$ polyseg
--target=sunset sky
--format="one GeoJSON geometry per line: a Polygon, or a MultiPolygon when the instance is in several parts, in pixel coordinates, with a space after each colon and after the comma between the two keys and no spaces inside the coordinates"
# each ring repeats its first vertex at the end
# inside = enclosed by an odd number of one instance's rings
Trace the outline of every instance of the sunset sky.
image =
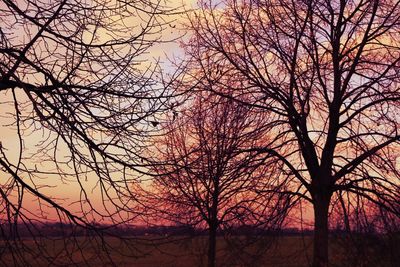
{"type": "MultiPolygon", "coordinates": [[[[176,15],[164,17],[166,21],[170,21],[170,25],[165,25],[162,34],[162,39],[168,41],[163,43],[155,45],[144,54],[140,56],[140,60],[144,60],[140,68],[146,68],[148,64],[159,60],[162,66],[166,71],[173,70],[168,58],[173,59],[173,57],[182,57],[182,52],[179,46],[180,37],[185,36],[185,31],[181,25],[185,21],[186,14],[176,14],[176,15]]],[[[73,177],[68,180],[64,180],[56,174],[43,174],[34,182],[38,186],[40,192],[53,199],[58,203],[71,208],[71,210],[79,210],[81,203],[77,202],[80,198],[80,186],[73,177]]],[[[0,93],[0,106],[1,110],[0,125],[0,141],[8,159],[15,165],[18,161],[20,146],[16,128],[10,125],[14,120],[10,114],[15,114],[11,91],[4,91],[0,93]]],[[[52,162],[43,162],[43,160],[34,156],[41,142],[45,140],[49,133],[49,131],[30,126],[27,131],[23,132],[24,138],[23,143],[24,149],[22,162],[28,167],[45,172],[50,172],[56,169],[52,162]]],[[[82,180],[82,187],[85,188],[93,205],[100,211],[104,211],[104,207],[101,203],[101,194],[97,187],[98,179],[91,174],[87,179],[82,180]]],[[[26,194],[23,200],[23,206],[28,210],[34,214],[39,214],[41,210],[45,212],[49,211],[50,214],[42,216],[45,218],[55,218],[55,210],[51,209],[46,210],[46,205],[43,205],[30,195],[26,194]]],[[[177,1],[170,1],[166,4],[168,8],[175,8],[180,11],[195,8],[196,4],[196,0],[179,0],[177,1]]],[[[57,151],[59,160],[63,158],[63,154],[69,152],[60,150],[57,151]]],[[[134,19],[123,21],[128,25],[135,25],[134,19]]],[[[16,90],[17,97],[24,98],[24,94],[16,90]]],[[[15,36],[22,36],[25,34],[16,32],[15,36]]]]}
{"type": "MultiPolygon", "coordinates": [[[[170,21],[169,25],[165,25],[162,34],[162,39],[168,41],[157,44],[138,57],[143,63],[135,67],[142,70],[152,64],[154,67],[154,62],[160,60],[162,69],[167,73],[174,70],[173,64],[169,60],[174,61],[175,56],[178,60],[183,57],[183,52],[179,45],[179,41],[186,40],[190,37],[185,30],[186,14],[176,14],[165,17],[165,21],[170,21]]],[[[37,186],[45,186],[38,190],[47,196],[67,206],[71,203],[77,207],[82,204],[78,202],[80,195],[80,186],[75,179],[71,177],[63,179],[56,174],[42,174],[35,182],[37,186]]],[[[12,98],[11,90],[2,92],[0,102],[2,112],[0,120],[0,140],[8,159],[15,164],[18,160],[19,152],[21,148],[15,127],[9,126],[14,122],[14,118],[10,114],[15,114],[12,98]]],[[[54,162],[44,162],[43,159],[35,157],[37,149],[41,147],[41,142],[47,139],[49,131],[42,129],[39,124],[36,125],[30,125],[24,133],[23,163],[29,168],[47,172],[52,172],[55,168],[54,162]]],[[[101,202],[101,193],[98,189],[98,184],[99,180],[91,174],[87,179],[82,180],[82,186],[94,204],[99,206],[99,210],[103,209],[101,202]]],[[[172,1],[167,3],[167,7],[177,8],[177,11],[196,9],[196,0],[188,0],[184,1],[172,1]]],[[[319,129],[324,128],[325,120],[320,118],[313,122],[309,135],[311,139],[317,143],[316,139],[320,139],[319,129]]],[[[24,198],[24,206],[33,210],[37,210],[41,204],[29,196],[24,198]]],[[[396,40],[393,40],[384,35],[379,38],[379,45],[396,45],[396,40]]],[[[62,160],[68,154],[68,150],[62,144],[58,152],[58,159],[62,160]]],[[[133,26],[137,24],[134,18],[125,18],[124,24],[133,26]]],[[[14,35],[16,40],[25,38],[26,32],[16,32],[14,35]]],[[[108,40],[112,35],[108,33],[100,35],[99,39],[108,40]]],[[[361,35],[355,36],[352,42],[356,43],[361,41],[361,35]]],[[[27,78],[40,80],[41,82],[42,77],[37,77],[33,73],[27,78]]],[[[16,94],[18,98],[24,99],[23,93],[16,90],[16,94]]],[[[92,34],[89,30],[83,38],[90,39],[92,34]]],[[[325,61],[331,61],[330,53],[325,53],[326,58],[325,61]]],[[[353,80],[361,83],[362,78],[358,77],[353,80]]],[[[304,216],[308,218],[311,216],[308,210],[304,216]]],[[[348,54],[354,56],[355,52],[348,54]]],[[[372,48],[367,45],[366,48],[372,48]]],[[[278,74],[274,73],[278,78],[278,74]]],[[[136,175],[141,179],[140,175],[136,175]]]]}

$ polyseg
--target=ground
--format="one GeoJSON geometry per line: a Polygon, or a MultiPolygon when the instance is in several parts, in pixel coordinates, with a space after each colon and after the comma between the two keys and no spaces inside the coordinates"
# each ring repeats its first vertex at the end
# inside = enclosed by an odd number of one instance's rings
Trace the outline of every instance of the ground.
{"type": "MultiPolygon", "coordinates": [[[[13,266],[97,266],[113,266],[112,260],[116,266],[155,267],[172,267],[205,266],[207,259],[206,255],[207,241],[206,237],[189,237],[185,236],[173,237],[156,236],[130,237],[123,241],[112,238],[106,238],[103,243],[98,237],[90,237],[46,239],[40,240],[25,239],[12,258],[11,252],[3,242],[1,246],[3,250],[1,254],[2,265],[13,266]],[[27,260],[25,262],[18,260],[20,255],[27,260]],[[55,261],[48,260],[56,257],[55,261]]],[[[253,238],[239,237],[231,237],[227,240],[219,236],[218,241],[217,266],[288,267],[309,267],[312,256],[312,236],[285,236],[280,238],[272,237],[253,238]]],[[[372,239],[361,238],[351,239],[357,243],[349,248],[350,240],[338,237],[331,238],[330,253],[331,266],[400,266],[400,257],[396,245],[389,247],[386,242],[372,239]]],[[[396,238],[397,245],[400,238],[396,238]]]]}

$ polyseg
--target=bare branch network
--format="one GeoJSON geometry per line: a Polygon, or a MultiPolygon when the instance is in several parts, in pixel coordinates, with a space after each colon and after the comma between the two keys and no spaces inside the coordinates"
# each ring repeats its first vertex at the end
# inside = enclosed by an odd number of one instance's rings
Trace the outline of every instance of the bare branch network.
{"type": "MultiPolygon", "coordinates": [[[[2,132],[0,136],[0,264],[28,265],[99,264],[99,260],[116,265],[116,251],[121,256],[136,257],[150,254],[142,245],[154,247],[171,240],[163,237],[148,238],[116,235],[122,228],[134,225],[179,225],[207,232],[205,264],[210,267],[223,264],[218,253],[218,242],[240,241],[242,251],[258,243],[258,255],[266,255],[268,246],[262,246],[263,234],[274,232],[291,225],[305,225],[304,207],[313,214],[312,267],[329,267],[334,256],[327,254],[334,238],[328,233],[335,227],[348,233],[374,232],[386,233],[385,242],[398,234],[400,215],[400,127],[400,0],[300,0],[202,0],[192,9],[183,11],[165,0],[96,0],[90,1],[68,0],[0,0],[0,99],[2,132]],[[181,59],[171,62],[172,67],[165,68],[149,51],[156,45],[165,44],[165,30],[174,32],[182,27],[187,33],[179,42],[183,51],[181,59]],[[51,252],[45,230],[48,222],[60,222],[62,249],[51,252]],[[232,235],[250,227],[257,241],[245,242],[232,235]],[[35,250],[24,239],[27,235],[37,245],[35,250]],[[182,25],[174,20],[178,13],[184,17],[182,25]],[[91,254],[83,253],[89,248],[100,248],[91,254]]],[[[353,266],[366,266],[367,261],[357,256],[353,266]]],[[[232,264],[257,264],[233,259],[232,264]]],[[[355,244],[361,239],[351,237],[355,244]]]]}

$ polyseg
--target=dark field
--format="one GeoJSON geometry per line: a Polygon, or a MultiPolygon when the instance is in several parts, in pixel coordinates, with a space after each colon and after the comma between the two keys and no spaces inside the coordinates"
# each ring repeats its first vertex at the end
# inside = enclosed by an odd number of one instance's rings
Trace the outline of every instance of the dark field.
{"type": "MultiPolygon", "coordinates": [[[[99,238],[83,237],[67,239],[41,240],[37,242],[27,239],[23,241],[14,259],[4,242],[0,243],[2,248],[2,265],[13,266],[130,266],[144,267],[157,266],[167,267],[206,266],[207,239],[203,237],[187,238],[188,237],[163,238],[150,236],[143,238],[134,238],[123,241],[107,237],[102,243],[99,238]],[[25,258],[26,262],[19,260],[25,258]]],[[[240,237],[231,238],[227,240],[221,237],[218,240],[217,266],[274,266],[301,267],[310,266],[312,255],[312,241],[311,236],[286,236],[278,238],[260,238],[256,240],[240,237]]],[[[371,238],[345,239],[336,237],[331,239],[330,252],[330,258],[331,266],[400,266],[399,237],[382,239],[371,238]]]]}

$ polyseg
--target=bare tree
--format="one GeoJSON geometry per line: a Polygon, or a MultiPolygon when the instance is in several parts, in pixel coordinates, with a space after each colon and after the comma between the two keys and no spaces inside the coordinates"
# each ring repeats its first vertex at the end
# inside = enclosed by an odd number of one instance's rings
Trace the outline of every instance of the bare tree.
{"type": "MultiPolygon", "coordinates": [[[[313,266],[328,266],[328,216],[333,196],[341,195],[349,200],[355,196],[366,199],[399,217],[399,206],[393,204],[399,199],[400,187],[398,167],[399,136],[399,107],[400,93],[399,89],[400,53],[400,2],[392,0],[357,1],[339,0],[335,1],[315,0],[294,1],[278,0],[227,0],[216,3],[212,1],[201,1],[199,10],[188,17],[193,36],[186,44],[188,63],[195,73],[203,72],[201,82],[217,82],[219,86],[211,87],[214,93],[266,111],[274,116],[274,121],[270,124],[271,132],[276,132],[274,146],[252,148],[271,155],[282,161],[285,166],[283,172],[289,174],[293,179],[284,180],[292,191],[284,194],[299,194],[311,203],[314,211],[314,247],[313,266]],[[227,81],[240,79],[240,86],[236,87],[233,94],[224,94],[227,81]],[[216,71],[221,78],[215,79],[216,71]]],[[[189,76],[196,80],[196,76],[189,76]]]]}
{"type": "MultiPolygon", "coordinates": [[[[24,223],[32,235],[38,234],[35,222],[40,223],[52,219],[84,226],[92,230],[94,220],[110,223],[130,220],[135,216],[134,212],[121,215],[123,211],[130,211],[134,201],[130,194],[128,184],[134,182],[133,172],[140,172],[140,155],[145,145],[146,135],[154,128],[151,123],[157,113],[162,111],[167,98],[167,88],[157,83],[157,62],[149,63],[145,54],[152,45],[160,41],[161,31],[166,24],[165,15],[172,11],[163,6],[164,2],[142,0],[116,1],[96,0],[92,1],[58,0],[51,1],[31,0],[1,0],[0,5],[0,85],[2,122],[9,125],[2,132],[10,128],[18,139],[17,148],[1,137],[0,149],[1,183],[0,187],[1,219],[1,234],[16,265],[36,264],[25,259],[22,251],[16,242],[20,237],[16,230],[24,223]],[[50,191],[49,184],[54,184],[54,179],[58,180],[58,184],[73,184],[79,198],[76,207],[70,207],[67,201],[56,198],[62,191],[50,191]],[[97,190],[97,196],[93,197],[91,190],[97,190]]],[[[39,254],[43,258],[55,264],[49,255],[39,254]]]]}
{"type": "Polygon", "coordinates": [[[159,210],[156,214],[157,218],[202,229],[208,229],[208,266],[216,266],[217,233],[223,231],[229,232],[231,228],[235,229],[245,225],[256,228],[267,229],[276,229],[281,225],[283,216],[282,210],[286,212],[291,199],[269,194],[258,194],[257,192],[273,186],[264,177],[273,176],[279,166],[273,164],[268,157],[260,157],[256,151],[245,153],[241,152],[242,149],[255,146],[260,139],[265,139],[266,135],[262,130],[262,124],[266,119],[264,114],[257,113],[255,109],[244,106],[232,100],[211,95],[198,90],[179,112],[173,115],[166,127],[166,133],[158,145],[157,160],[158,164],[154,169],[158,177],[154,178],[152,185],[152,195],[146,193],[154,201],[153,208],[159,210]]]}

